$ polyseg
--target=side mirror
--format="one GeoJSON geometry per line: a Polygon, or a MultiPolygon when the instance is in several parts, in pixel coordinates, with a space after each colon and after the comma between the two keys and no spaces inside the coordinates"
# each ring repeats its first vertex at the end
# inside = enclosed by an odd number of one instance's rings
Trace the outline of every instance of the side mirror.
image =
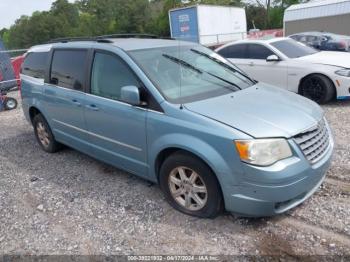
{"type": "Polygon", "coordinates": [[[268,62],[276,62],[280,61],[280,58],[276,55],[271,55],[267,57],[266,60],[268,62]]]}
{"type": "Polygon", "coordinates": [[[134,106],[142,105],[141,104],[139,88],[135,86],[123,86],[121,90],[121,100],[134,106]]]}

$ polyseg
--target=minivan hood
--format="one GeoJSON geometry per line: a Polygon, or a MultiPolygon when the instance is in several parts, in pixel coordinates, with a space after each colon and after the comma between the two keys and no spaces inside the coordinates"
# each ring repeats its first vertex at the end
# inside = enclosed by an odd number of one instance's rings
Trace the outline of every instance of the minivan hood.
{"type": "Polygon", "coordinates": [[[185,108],[191,111],[220,122],[239,130],[256,138],[281,137],[289,138],[314,126],[323,118],[323,110],[315,103],[310,100],[296,94],[274,87],[260,83],[249,88],[233,93],[208,99],[185,104],[185,108]]]}
{"type": "Polygon", "coordinates": [[[336,66],[346,68],[350,68],[350,53],[345,52],[327,51],[322,51],[314,54],[298,58],[295,58],[295,60],[298,60],[312,63],[316,64],[320,64],[336,66]]]}

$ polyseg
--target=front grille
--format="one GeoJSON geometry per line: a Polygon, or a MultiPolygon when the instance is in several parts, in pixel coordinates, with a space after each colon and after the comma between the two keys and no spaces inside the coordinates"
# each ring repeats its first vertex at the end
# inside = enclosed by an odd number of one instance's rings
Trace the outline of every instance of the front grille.
{"type": "Polygon", "coordinates": [[[330,135],[325,119],[321,120],[317,126],[310,129],[302,133],[295,136],[294,139],[295,141],[303,152],[308,161],[312,164],[316,163],[318,161],[325,155],[330,144],[330,135]]]}

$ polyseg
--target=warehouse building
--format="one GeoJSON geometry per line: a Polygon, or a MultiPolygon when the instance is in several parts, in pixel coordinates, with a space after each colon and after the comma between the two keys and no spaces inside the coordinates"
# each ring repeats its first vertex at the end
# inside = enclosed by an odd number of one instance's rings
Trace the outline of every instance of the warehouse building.
{"type": "Polygon", "coordinates": [[[350,0],[324,0],[322,1],[314,1],[302,4],[293,5],[286,9],[284,16],[284,30],[285,36],[297,33],[309,31],[322,31],[335,33],[345,35],[350,35],[350,0]]]}

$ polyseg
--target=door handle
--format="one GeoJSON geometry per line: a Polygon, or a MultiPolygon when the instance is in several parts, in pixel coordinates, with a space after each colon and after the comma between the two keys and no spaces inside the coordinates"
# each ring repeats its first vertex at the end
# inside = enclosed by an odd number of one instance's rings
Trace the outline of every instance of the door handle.
{"type": "Polygon", "coordinates": [[[74,99],[72,100],[73,104],[74,104],[79,107],[81,106],[81,104],[78,100],[74,99]]]}
{"type": "Polygon", "coordinates": [[[99,109],[96,105],[92,104],[91,105],[87,105],[86,107],[91,110],[96,111],[100,110],[99,109]]]}
{"type": "Polygon", "coordinates": [[[251,62],[247,65],[251,66],[254,66],[254,62],[251,62]]]}

